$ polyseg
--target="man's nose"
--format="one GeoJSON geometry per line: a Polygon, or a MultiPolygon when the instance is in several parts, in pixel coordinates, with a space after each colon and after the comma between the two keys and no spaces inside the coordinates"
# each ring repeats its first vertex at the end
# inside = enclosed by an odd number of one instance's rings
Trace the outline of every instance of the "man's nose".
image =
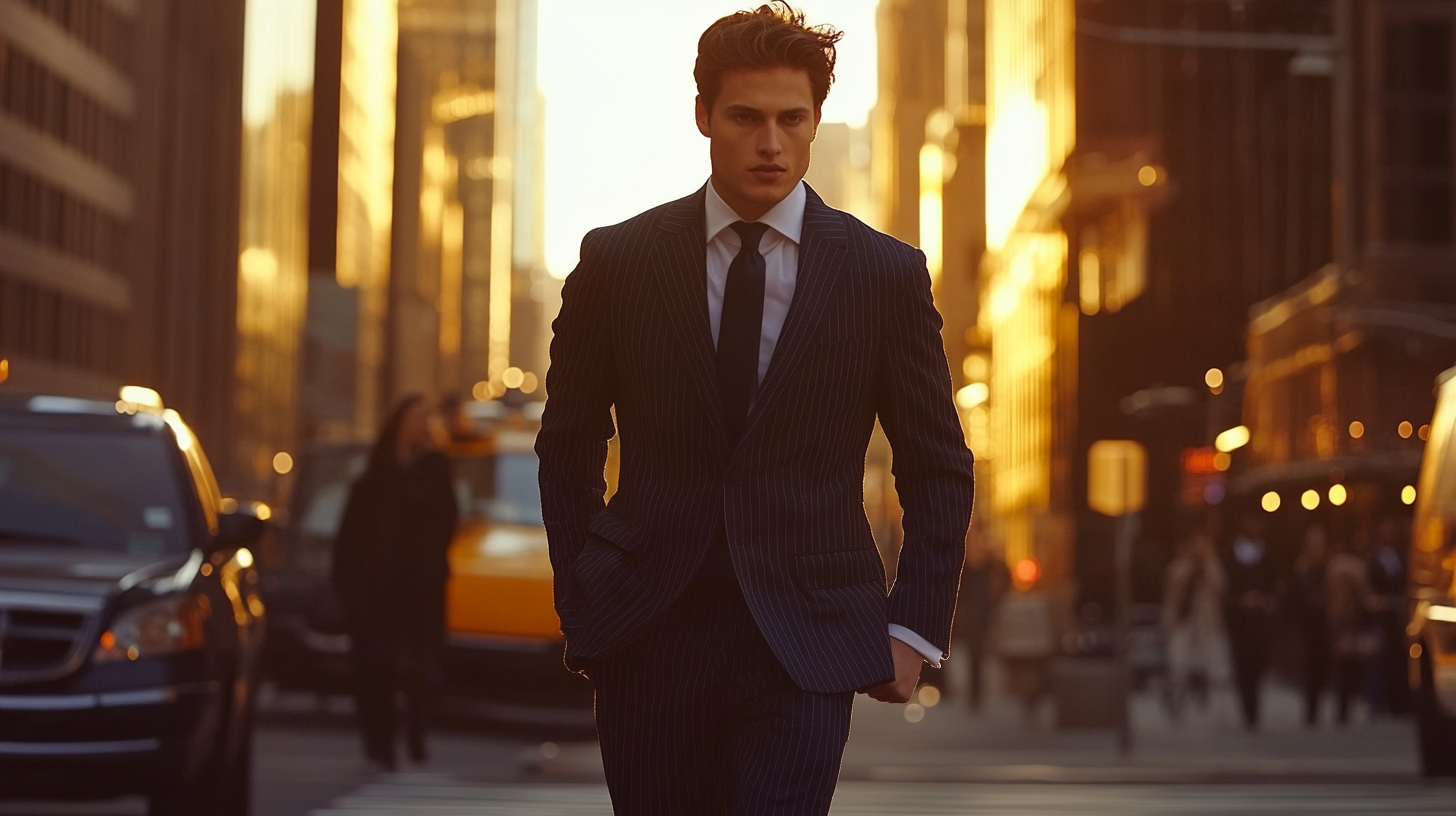
{"type": "Polygon", "coordinates": [[[782,153],[782,133],[776,125],[770,124],[764,130],[759,142],[758,151],[761,156],[767,158],[774,157],[782,153]]]}

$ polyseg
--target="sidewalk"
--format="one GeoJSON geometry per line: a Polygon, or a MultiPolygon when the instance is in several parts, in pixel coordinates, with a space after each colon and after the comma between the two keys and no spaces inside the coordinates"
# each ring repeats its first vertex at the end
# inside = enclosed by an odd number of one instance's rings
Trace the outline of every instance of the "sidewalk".
{"type": "Polygon", "coordinates": [[[845,756],[842,778],[874,781],[1171,783],[1333,780],[1368,782],[1416,779],[1418,764],[1413,727],[1409,721],[1369,721],[1359,716],[1343,730],[1327,724],[1312,730],[1302,726],[1299,694],[1284,687],[1269,684],[1264,690],[1262,727],[1255,733],[1243,729],[1232,691],[1215,691],[1206,712],[1185,714],[1182,723],[1172,722],[1155,693],[1138,694],[1133,703],[1133,750],[1127,758],[1119,755],[1115,730],[1059,731],[1052,726],[1053,712],[1048,701],[1030,723],[1019,705],[1005,698],[993,698],[975,715],[958,699],[925,710],[922,722],[907,722],[904,707],[857,703],[852,734],[845,756]]]}
{"type": "MultiPolygon", "coordinates": [[[[1053,728],[1049,701],[1029,723],[1017,702],[1004,698],[990,698],[981,712],[972,714],[959,699],[948,699],[925,711],[920,722],[908,721],[905,706],[890,706],[858,696],[841,779],[873,782],[1058,782],[1062,783],[1363,782],[1413,781],[1419,774],[1413,727],[1409,721],[1370,721],[1359,715],[1343,730],[1327,723],[1314,730],[1303,727],[1297,692],[1271,684],[1265,688],[1263,728],[1250,734],[1240,723],[1233,694],[1226,690],[1214,691],[1207,712],[1186,714],[1181,724],[1170,721],[1155,693],[1136,696],[1133,706],[1134,748],[1128,757],[1119,756],[1115,730],[1063,731],[1053,728]]],[[[548,781],[602,781],[600,756],[595,743],[571,743],[551,747],[549,757],[533,753],[522,760],[529,776],[548,781]]]]}

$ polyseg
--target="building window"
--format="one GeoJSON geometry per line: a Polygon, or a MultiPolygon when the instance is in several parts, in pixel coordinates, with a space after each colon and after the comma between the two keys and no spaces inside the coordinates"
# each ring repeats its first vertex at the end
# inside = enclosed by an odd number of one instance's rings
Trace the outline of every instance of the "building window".
{"type": "Polygon", "coordinates": [[[114,172],[121,172],[122,145],[127,130],[125,121],[94,100],[78,91],[21,50],[0,39],[0,111],[59,141],[114,172]]]}
{"type": "Polygon", "coordinates": [[[69,297],[28,283],[0,276],[0,356],[9,353],[19,354],[48,363],[72,368],[96,371],[116,371],[121,364],[123,325],[124,318],[69,297]]]}
{"type": "Polygon", "coordinates": [[[115,268],[120,224],[114,219],[95,208],[16,168],[0,163],[0,231],[6,231],[76,259],[107,268],[115,268]]]}
{"type": "Polygon", "coordinates": [[[37,13],[46,17],[114,66],[123,69],[130,68],[129,45],[131,41],[131,22],[105,0],[24,0],[25,4],[37,13]]]}
{"type": "Polygon", "coordinates": [[[1451,244],[1456,223],[1456,168],[1453,164],[1452,23],[1447,19],[1389,19],[1384,30],[1383,134],[1384,146],[1382,181],[1386,239],[1399,243],[1451,244]]]}

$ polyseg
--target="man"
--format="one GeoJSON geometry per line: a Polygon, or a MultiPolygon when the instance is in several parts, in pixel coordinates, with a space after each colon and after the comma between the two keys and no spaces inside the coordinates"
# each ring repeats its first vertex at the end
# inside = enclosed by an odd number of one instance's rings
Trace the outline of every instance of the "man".
{"type": "Polygon", "coordinates": [[[723,17],[702,34],[696,68],[698,129],[710,140],[712,177],[698,192],[587,236],[554,327],[548,401],[538,441],[541,492],[569,666],[591,677],[607,781],[618,815],[824,814],[832,797],[857,689],[889,703],[909,700],[925,660],[938,664],[948,644],[972,496],[971,456],[962,441],[923,255],[829,207],[801,182],[832,75],[837,31],[806,28],[802,14],[779,4],[723,17]],[[895,586],[891,593],[862,507],[865,452],[877,416],[892,445],[906,533],[895,586]],[[615,430],[621,441],[619,490],[603,508],[605,446],[615,430]]]}
{"type": "Polygon", "coordinates": [[[1380,715],[1402,716],[1409,708],[1409,687],[1407,677],[1407,644],[1404,632],[1407,574],[1403,545],[1410,537],[1401,530],[1402,525],[1395,517],[1387,516],[1377,525],[1377,537],[1367,563],[1373,606],[1372,623],[1377,634],[1378,648],[1369,670],[1370,701],[1374,712],[1380,715]]]}
{"type": "Polygon", "coordinates": [[[967,559],[963,575],[960,615],[969,653],[969,698],[972,711],[979,711],[984,697],[984,665],[991,638],[992,624],[1003,596],[1010,585],[1010,576],[1004,559],[991,551],[984,541],[985,534],[968,534],[967,559]]]}
{"type": "Polygon", "coordinates": [[[1261,684],[1267,667],[1269,646],[1269,631],[1272,624],[1274,573],[1262,523],[1258,517],[1251,513],[1244,516],[1240,533],[1233,540],[1226,565],[1228,584],[1225,613],[1235,675],[1245,727],[1251,732],[1258,729],[1260,718],[1261,684]]]}

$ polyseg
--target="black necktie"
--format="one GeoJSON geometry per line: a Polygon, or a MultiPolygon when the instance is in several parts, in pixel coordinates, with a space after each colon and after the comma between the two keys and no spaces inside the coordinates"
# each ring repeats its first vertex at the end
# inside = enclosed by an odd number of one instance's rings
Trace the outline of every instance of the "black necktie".
{"type": "Polygon", "coordinates": [[[731,438],[736,442],[742,432],[752,396],[757,387],[760,341],[762,325],[766,268],[765,260],[759,251],[759,244],[767,228],[767,224],[738,221],[730,226],[741,237],[741,248],[729,267],[724,291],[717,350],[717,366],[720,397],[731,438]]]}

